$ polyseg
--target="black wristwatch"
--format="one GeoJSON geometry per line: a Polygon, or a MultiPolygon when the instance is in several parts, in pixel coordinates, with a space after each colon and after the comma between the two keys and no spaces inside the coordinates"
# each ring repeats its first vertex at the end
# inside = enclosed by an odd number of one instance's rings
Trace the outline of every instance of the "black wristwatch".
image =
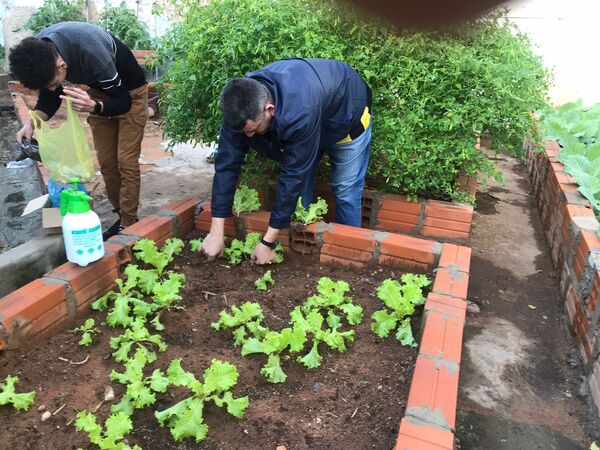
{"type": "Polygon", "coordinates": [[[273,250],[276,248],[279,243],[278,239],[273,242],[268,242],[263,239],[265,238],[261,238],[260,240],[261,244],[262,244],[273,250]]]}
{"type": "Polygon", "coordinates": [[[95,100],[95,105],[93,111],[94,114],[100,114],[102,110],[102,105],[99,100],[95,100]]]}

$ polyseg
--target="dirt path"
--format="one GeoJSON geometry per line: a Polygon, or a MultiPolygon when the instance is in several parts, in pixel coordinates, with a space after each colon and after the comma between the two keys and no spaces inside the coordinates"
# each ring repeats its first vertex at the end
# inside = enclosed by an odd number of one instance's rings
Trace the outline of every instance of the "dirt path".
{"type": "Polygon", "coordinates": [[[574,340],[566,326],[557,275],[553,267],[534,199],[530,191],[527,171],[524,165],[509,157],[501,156],[496,163],[505,175],[505,185],[491,183],[487,188],[480,185],[470,242],[473,252],[469,290],[469,298],[481,312],[470,313],[465,328],[459,395],[456,448],[473,450],[532,449],[557,449],[564,450],[588,448],[592,439],[598,440],[598,422],[588,403],[587,391],[581,389],[581,366],[574,340]]]}

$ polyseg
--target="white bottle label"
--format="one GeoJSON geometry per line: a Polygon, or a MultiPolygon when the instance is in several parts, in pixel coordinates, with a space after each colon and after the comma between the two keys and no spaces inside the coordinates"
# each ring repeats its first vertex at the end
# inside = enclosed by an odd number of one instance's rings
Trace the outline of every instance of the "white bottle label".
{"type": "Polygon", "coordinates": [[[98,225],[94,227],[76,230],[71,230],[71,235],[73,246],[78,248],[75,250],[75,254],[82,255],[87,252],[89,254],[102,250],[103,246],[102,244],[101,227],[102,226],[98,225]]]}

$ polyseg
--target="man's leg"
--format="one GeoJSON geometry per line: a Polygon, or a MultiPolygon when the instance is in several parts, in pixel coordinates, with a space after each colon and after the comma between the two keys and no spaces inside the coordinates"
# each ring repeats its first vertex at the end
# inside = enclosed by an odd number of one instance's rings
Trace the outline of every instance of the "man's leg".
{"type": "Polygon", "coordinates": [[[108,199],[115,210],[120,210],[120,201],[121,177],[119,172],[118,155],[118,135],[119,127],[118,120],[94,115],[88,116],[88,122],[92,131],[97,158],[100,165],[100,170],[104,179],[108,199]]]}
{"type": "Polygon", "coordinates": [[[364,189],[366,173],[370,156],[371,124],[367,129],[357,138],[348,143],[338,144],[327,150],[331,161],[331,183],[332,191],[336,200],[336,222],[342,224],[361,227],[362,202],[362,194],[364,189]]]}
{"type": "Polygon", "coordinates": [[[132,99],[132,105],[129,112],[118,117],[119,126],[118,147],[118,158],[119,172],[121,181],[119,194],[122,225],[126,227],[136,222],[139,203],[141,181],[139,163],[139,159],[141,151],[141,143],[143,138],[147,115],[147,84],[130,92],[132,99]]]}

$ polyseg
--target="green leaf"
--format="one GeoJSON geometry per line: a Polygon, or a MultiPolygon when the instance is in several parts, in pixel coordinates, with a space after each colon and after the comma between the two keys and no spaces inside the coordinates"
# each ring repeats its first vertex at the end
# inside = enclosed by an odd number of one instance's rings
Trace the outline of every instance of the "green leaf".
{"type": "Polygon", "coordinates": [[[251,354],[260,353],[265,353],[260,340],[256,338],[250,338],[245,341],[242,347],[241,354],[242,356],[246,356],[251,354]]]}
{"type": "Polygon", "coordinates": [[[206,395],[209,395],[216,392],[218,393],[223,392],[228,390],[237,383],[238,375],[236,367],[232,364],[213,359],[210,367],[205,370],[204,375],[204,387],[206,395]]]}
{"type": "Polygon", "coordinates": [[[287,379],[287,375],[283,371],[281,367],[279,355],[269,355],[268,361],[261,369],[261,373],[269,382],[274,383],[283,383],[287,379]]]}
{"type": "Polygon", "coordinates": [[[304,365],[308,368],[313,369],[318,367],[321,365],[322,359],[318,352],[318,341],[315,341],[310,352],[303,357],[298,357],[298,361],[304,365]]]}
{"type": "Polygon", "coordinates": [[[274,285],[275,281],[272,276],[270,270],[268,270],[262,277],[255,281],[255,286],[257,290],[262,291],[266,291],[267,289],[267,285],[269,284],[274,285]]]}
{"type": "Polygon", "coordinates": [[[389,312],[385,310],[380,310],[372,313],[372,318],[374,322],[371,324],[371,328],[375,333],[378,337],[383,338],[389,336],[390,332],[395,329],[398,319],[394,314],[387,313],[389,312]]]}
{"type": "Polygon", "coordinates": [[[259,210],[261,205],[259,200],[259,196],[257,191],[248,187],[247,185],[242,184],[236,189],[234,197],[234,201],[233,206],[237,216],[245,212],[251,212],[259,210]]]}
{"type": "Polygon", "coordinates": [[[247,396],[242,397],[238,398],[234,398],[230,391],[224,393],[222,398],[215,396],[212,398],[217,406],[222,407],[223,404],[227,404],[227,411],[235,417],[239,418],[243,417],[245,411],[249,403],[249,400],[247,396]]]}
{"type": "Polygon", "coordinates": [[[203,242],[203,239],[199,238],[197,239],[193,239],[189,241],[190,246],[190,250],[194,253],[199,251],[203,242]]]}
{"type": "Polygon", "coordinates": [[[307,225],[318,221],[322,219],[328,210],[328,206],[326,201],[320,197],[318,197],[316,202],[310,204],[308,209],[305,209],[302,204],[302,199],[303,198],[299,197],[296,205],[296,209],[292,217],[292,221],[299,221],[307,225]]]}
{"type": "Polygon", "coordinates": [[[17,376],[8,375],[5,380],[5,383],[0,383],[0,405],[12,404],[15,409],[27,411],[34,402],[35,400],[35,391],[27,393],[16,393],[15,387],[19,380],[17,376]]]}
{"type": "Polygon", "coordinates": [[[188,398],[161,412],[155,412],[155,415],[161,424],[168,422],[172,435],[176,441],[180,441],[186,438],[194,438],[196,442],[201,442],[206,436],[208,432],[208,426],[204,424],[203,413],[203,401],[197,398],[188,398]]]}
{"type": "Polygon", "coordinates": [[[412,331],[410,325],[410,318],[406,318],[401,322],[396,335],[396,339],[400,341],[402,345],[414,347],[417,347],[417,343],[413,336],[412,331]]]}

